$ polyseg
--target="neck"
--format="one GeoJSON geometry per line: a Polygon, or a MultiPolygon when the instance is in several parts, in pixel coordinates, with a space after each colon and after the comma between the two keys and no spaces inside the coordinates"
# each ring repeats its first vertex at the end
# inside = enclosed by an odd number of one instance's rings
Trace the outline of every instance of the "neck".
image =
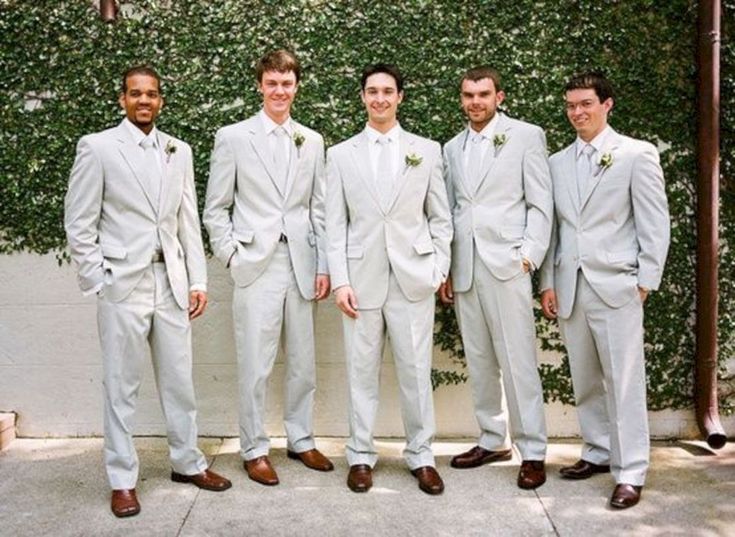
{"type": "Polygon", "coordinates": [[[154,126],[154,123],[142,124],[137,123],[135,122],[131,122],[132,124],[140,130],[147,135],[151,132],[154,126]]]}
{"type": "Polygon", "coordinates": [[[482,122],[470,122],[470,128],[474,131],[478,133],[482,131],[490,122],[492,118],[482,122]]]}
{"type": "Polygon", "coordinates": [[[600,133],[604,131],[608,124],[602,125],[602,127],[591,133],[584,133],[578,132],[578,135],[581,140],[587,143],[589,143],[595,139],[600,133]]]}
{"type": "Polygon", "coordinates": [[[393,120],[385,122],[377,123],[371,120],[367,121],[369,126],[382,134],[385,134],[391,130],[397,124],[397,120],[394,118],[393,120]]]}
{"type": "Polygon", "coordinates": [[[287,121],[290,116],[290,110],[280,114],[276,114],[266,109],[264,109],[265,114],[273,121],[277,124],[281,125],[287,121]]]}

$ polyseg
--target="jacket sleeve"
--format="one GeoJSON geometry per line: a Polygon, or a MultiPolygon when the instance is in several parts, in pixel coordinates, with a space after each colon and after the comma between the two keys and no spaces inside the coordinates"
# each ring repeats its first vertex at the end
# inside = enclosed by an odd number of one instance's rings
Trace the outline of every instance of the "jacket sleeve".
{"type": "Polygon", "coordinates": [[[665,191],[663,174],[659,161],[659,157],[655,147],[647,143],[644,149],[637,157],[633,165],[631,183],[631,193],[637,240],[639,245],[638,264],[638,286],[652,290],[659,289],[670,240],[670,222],[667,199],[665,191]]]}
{"type": "Polygon", "coordinates": [[[438,143],[432,141],[434,158],[432,164],[427,195],[425,201],[424,208],[428,221],[429,229],[436,255],[437,267],[443,276],[449,275],[451,255],[450,247],[453,235],[453,229],[450,208],[448,200],[446,184],[443,175],[443,163],[441,149],[438,143]]]}
{"type": "Polygon", "coordinates": [[[522,167],[524,194],[526,206],[526,227],[520,252],[523,257],[531,261],[534,267],[539,267],[542,263],[549,245],[552,224],[553,202],[552,185],[548,161],[545,136],[541,129],[535,129],[528,149],[524,154],[522,167]]]}
{"type": "Polygon", "coordinates": [[[350,285],[347,263],[346,251],[347,243],[348,214],[341,174],[333,148],[327,151],[326,218],[327,255],[332,290],[346,285],[350,285]]]}
{"type": "Polygon", "coordinates": [[[92,293],[102,285],[104,280],[103,258],[98,239],[98,226],[101,214],[104,188],[104,170],[89,137],[82,137],[77,146],[76,157],[71,171],[68,189],[65,198],[64,223],[71,256],[78,267],[78,280],[81,290],[87,294],[92,293]]]}
{"type": "Polygon", "coordinates": [[[237,248],[232,235],[233,228],[230,211],[234,202],[234,198],[237,173],[234,153],[225,131],[221,129],[216,133],[214,148],[211,156],[209,177],[207,186],[205,206],[202,219],[209,234],[210,243],[214,254],[223,264],[228,265],[230,258],[237,248]]]}
{"type": "Polygon", "coordinates": [[[193,160],[190,147],[186,145],[187,155],[187,162],[184,180],[182,201],[178,212],[178,237],[183,249],[190,288],[195,285],[198,290],[205,290],[207,282],[206,260],[203,248],[200,225],[193,167],[193,160]]]}
{"type": "Polygon", "coordinates": [[[318,136],[318,153],[316,157],[316,164],[310,210],[310,217],[316,240],[317,256],[317,274],[328,274],[326,222],[325,224],[326,186],[325,160],[324,153],[324,143],[322,137],[318,136]]]}

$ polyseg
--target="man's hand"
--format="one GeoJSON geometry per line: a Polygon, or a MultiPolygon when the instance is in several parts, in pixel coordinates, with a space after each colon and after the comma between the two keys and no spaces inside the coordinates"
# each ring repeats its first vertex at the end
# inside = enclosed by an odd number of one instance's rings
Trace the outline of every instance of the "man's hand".
{"type": "Polygon", "coordinates": [[[639,286],[638,288],[638,292],[640,297],[641,303],[645,303],[650,291],[649,289],[643,288],[639,286]]]}
{"type": "Polygon", "coordinates": [[[190,291],[189,296],[189,318],[192,320],[202,315],[203,314],[207,304],[207,293],[203,291],[190,291]]]}
{"type": "Polygon", "coordinates": [[[328,296],[330,291],[330,277],[325,274],[317,274],[315,280],[315,300],[319,301],[322,300],[328,296]]]}
{"type": "Polygon", "coordinates": [[[540,302],[541,302],[542,311],[545,317],[549,319],[556,319],[557,315],[557,301],[554,289],[547,289],[541,292],[540,302]]]}
{"type": "Polygon", "coordinates": [[[450,305],[454,303],[453,299],[454,297],[453,288],[452,283],[451,276],[447,276],[446,280],[440,286],[438,290],[439,298],[443,304],[450,305]]]}
{"type": "Polygon", "coordinates": [[[529,273],[531,270],[531,263],[528,259],[524,258],[522,260],[522,269],[524,273],[529,273]]]}
{"type": "Polygon", "coordinates": [[[357,302],[353,289],[348,285],[340,287],[335,291],[336,304],[341,311],[349,317],[353,319],[358,317],[357,302]]]}

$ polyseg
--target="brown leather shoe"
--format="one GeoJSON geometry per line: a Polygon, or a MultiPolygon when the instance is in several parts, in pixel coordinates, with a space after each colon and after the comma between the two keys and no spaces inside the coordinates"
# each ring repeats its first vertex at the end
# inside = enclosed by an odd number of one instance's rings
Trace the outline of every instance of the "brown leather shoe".
{"type": "Polygon", "coordinates": [[[267,456],[262,456],[251,460],[244,461],[244,467],[250,479],[267,486],[276,486],[279,482],[278,477],[267,456]]]}
{"type": "Polygon", "coordinates": [[[172,471],[171,476],[172,481],[180,483],[191,483],[201,489],[212,491],[223,491],[229,489],[233,484],[227,479],[208,469],[196,475],[185,475],[172,471]]]}
{"type": "Polygon", "coordinates": [[[358,464],[356,465],[350,466],[347,482],[348,487],[354,492],[360,493],[361,492],[367,492],[372,486],[372,468],[366,464],[358,464]]]}
{"type": "Polygon", "coordinates": [[[136,515],[140,512],[140,505],[137,499],[135,489],[117,489],[112,491],[111,502],[111,508],[112,512],[115,516],[120,518],[124,517],[128,517],[136,515]]]}
{"type": "Polygon", "coordinates": [[[544,461],[530,460],[523,460],[518,475],[517,484],[520,489],[534,489],[544,484],[546,480],[545,465],[544,461]]]}
{"type": "Polygon", "coordinates": [[[610,503],[611,507],[618,509],[625,509],[634,506],[639,502],[642,490],[642,486],[637,486],[621,483],[616,485],[616,486],[611,497],[610,503]]]}
{"type": "Polygon", "coordinates": [[[599,465],[580,459],[573,465],[560,468],[559,472],[563,478],[576,480],[580,480],[589,478],[596,474],[606,473],[610,472],[610,465],[599,465]]]}
{"type": "Polygon", "coordinates": [[[495,451],[487,450],[479,446],[476,446],[468,451],[455,456],[450,460],[450,467],[462,469],[478,467],[485,464],[501,461],[506,461],[511,459],[512,455],[510,450],[499,450],[495,451]]]}
{"type": "Polygon", "coordinates": [[[315,448],[307,451],[297,453],[289,450],[287,450],[287,454],[288,458],[301,461],[308,468],[323,472],[332,471],[334,467],[331,461],[315,448]]]}
{"type": "Polygon", "coordinates": [[[418,480],[420,490],[430,495],[440,495],[444,490],[444,484],[442,479],[434,467],[430,466],[424,466],[411,471],[411,472],[418,480]]]}

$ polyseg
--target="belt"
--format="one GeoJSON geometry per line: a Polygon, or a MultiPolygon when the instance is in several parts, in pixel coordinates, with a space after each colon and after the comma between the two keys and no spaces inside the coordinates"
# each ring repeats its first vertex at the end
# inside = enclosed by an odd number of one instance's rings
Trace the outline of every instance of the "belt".
{"type": "Polygon", "coordinates": [[[161,263],[165,262],[165,259],[162,251],[157,251],[153,253],[151,260],[152,263],[161,263]]]}
{"type": "Polygon", "coordinates": [[[279,238],[279,242],[284,243],[288,243],[288,239],[286,235],[282,233],[281,233],[279,238]]]}

